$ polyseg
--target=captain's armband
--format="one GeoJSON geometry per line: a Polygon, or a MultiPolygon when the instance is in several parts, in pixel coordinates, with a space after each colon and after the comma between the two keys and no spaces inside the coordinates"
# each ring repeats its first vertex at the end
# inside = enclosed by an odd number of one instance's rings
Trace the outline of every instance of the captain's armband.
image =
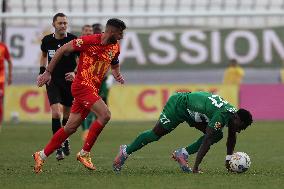
{"type": "Polygon", "coordinates": [[[113,59],[111,63],[111,65],[115,65],[119,64],[119,59],[113,59]]]}

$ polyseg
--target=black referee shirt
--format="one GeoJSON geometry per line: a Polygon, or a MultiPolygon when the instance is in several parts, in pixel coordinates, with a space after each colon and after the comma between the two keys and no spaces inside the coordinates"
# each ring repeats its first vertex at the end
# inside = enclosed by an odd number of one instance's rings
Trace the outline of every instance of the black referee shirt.
{"type": "MultiPolygon", "coordinates": [[[[72,40],[77,38],[76,36],[70,33],[67,33],[67,37],[66,35],[63,39],[56,39],[54,34],[47,35],[42,39],[41,48],[42,51],[47,53],[48,59],[48,63],[50,62],[56,51],[58,49],[65,44],[71,41],[72,40]]],[[[59,62],[58,62],[53,71],[52,76],[55,79],[64,79],[65,77],[65,73],[69,72],[73,72],[76,67],[76,59],[75,59],[77,55],[75,52],[67,54],[64,54],[59,62]]]]}

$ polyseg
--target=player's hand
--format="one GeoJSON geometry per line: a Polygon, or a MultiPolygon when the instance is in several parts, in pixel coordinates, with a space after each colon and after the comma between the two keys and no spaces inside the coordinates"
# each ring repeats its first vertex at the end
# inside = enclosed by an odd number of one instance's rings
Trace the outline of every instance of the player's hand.
{"type": "Polygon", "coordinates": [[[114,77],[116,81],[122,84],[126,83],[125,82],[125,81],[122,75],[120,73],[116,75],[113,74],[114,77]]]}
{"type": "Polygon", "coordinates": [[[231,160],[226,160],[225,162],[225,166],[228,171],[231,172],[231,170],[229,162],[231,160]]]}
{"type": "Polygon", "coordinates": [[[45,84],[49,84],[51,79],[51,76],[49,72],[45,71],[44,73],[39,75],[37,78],[37,83],[38,87],[41,87],[45,84]]]}
{"type": "Polygon", "coordinates": [[[12,78],[9,74],[8,81],[8,85],[11,85],[12,83],[12,78]]]}
{"type": "Polygon", "coordinates": [[[75,77],[75,73],[73,72],[69,72],[65,74],[65,77],[66,81],[71,81],[72,82],[73,81],[75,77]]]}
{"type": "Polygon", "coordinates": [[[193,167],[192,173],[197,174],[202,174],[203,173],[200,169],[196,168],[198,169],[194,168],[193,167]]]}

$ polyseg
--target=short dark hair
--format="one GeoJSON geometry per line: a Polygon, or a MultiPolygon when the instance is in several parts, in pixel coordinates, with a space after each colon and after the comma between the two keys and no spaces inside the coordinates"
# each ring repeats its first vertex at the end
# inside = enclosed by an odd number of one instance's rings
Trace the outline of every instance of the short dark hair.
{"type": "Polygon", "coordinates": [[[63,13],[58,13],[54,15],[53,18],[53,22],[55,22],[58,17],[68,17],[63,13]]]}
{"type": "Polygon", "coordinates": [[[92,25],[93,31],[95,33],[101,33],[103,28],[102,24],[98,23],[96,23],[92,25]]]}
{"type": "Polygon", "coordinates": [[[88,27],[93,27],[91,25],[87,24],[83,26],[82,29],[82,30],[87,27],[90,28],[88,27]]]}
{"type": "Polygon", "coordinates": [[[237,64],[238,64],[238,63],[237,59],[230,59],[230,63],[237,64]]]}
{"type": "Polygon", "coordinates": [[[117,28],[123,31],[124,30],[126,29],[126,25],[125,24],[122,20],[116,18],[112,18],[108,20],[106,25],[108,26],[112,26],[117,28]]]}
{"type": "Polygon", "coordinates": [[[250,125],[254,122],[253,121],[251,113],[247,110],[241,108],[241,109],[238,110],[237,113],[241,120],[244,124],[244,128],[242,129],[245,129],[250,125]]]}
{"type": "Polygon", "coordinates": [[[98,23],[95,23],[91,26],[94,28],[102,28],[103,27],[102,24],[98,23]]]}

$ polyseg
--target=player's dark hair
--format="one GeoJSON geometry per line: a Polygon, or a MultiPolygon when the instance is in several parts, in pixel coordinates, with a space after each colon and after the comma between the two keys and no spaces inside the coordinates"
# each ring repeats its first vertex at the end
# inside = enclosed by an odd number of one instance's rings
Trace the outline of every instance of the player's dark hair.
{"type": "Polygon", "coordinates": [[[101,33],[103,29],[103,28],[102,24],[98,23],[96,23],[92,25],[93,30],[94,34],[99,33],[101,33]]]}
{"type": "Polygon", "coordinates": [[[116,18],[112,18],[108,20],[106,25],[108,26],[112,26],[119,29],[123,31],[124,30],[126,29],[126,25],[125,24],[122,20],[116,18]]]}
{"type": "Polygon", "coordinates": [[[238,62],[237,59],[230,59],[230,63],[231,62],[237,63],[238,62]]]}
{"type": "Polygon", "coordinates": [[[102,24],[98,23],[96,23],[91,26],[94,28],[102,28],[103,27],[102,24]]]}
{"type": "Polygon", "coordinates": [[[246,129],[249,125],[251,125],[253,121],[251,113],[247,110],[243,109],[239,109],[237,112],[237,113],[241,120],[244,124],[244,128],[242,129],[246,129]]]}
{"type": "Polygon", "coordinates": [[[58,17],[68,17],[63,13],[58,13],[54,15],[53,18],[53,22],[55,22],[58,17]]]}
{"type": "Polygon", "coordinates": [[[87,24],[83,26],[82,29],[83,31],[86,27],[90,28],[88,27],[93,27],[91,25],[87,24]]]}

